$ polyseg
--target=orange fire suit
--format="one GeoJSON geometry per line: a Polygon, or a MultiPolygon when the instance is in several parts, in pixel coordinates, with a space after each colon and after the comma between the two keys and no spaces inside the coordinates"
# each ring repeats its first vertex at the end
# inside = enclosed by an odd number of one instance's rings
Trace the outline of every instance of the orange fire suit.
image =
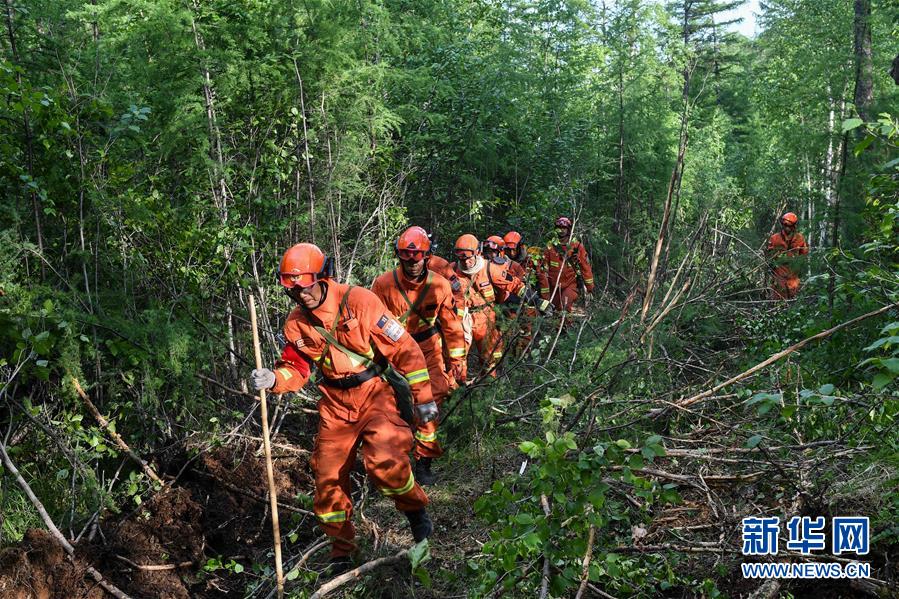
{"type": "Polygon", "coordinates": [[[428,257],[427,268],[444,277],[450,282],[453,293],[455,294],[461,290],[459,279],[454,269],[453,264],[441,257],[436,255],[432,255],[428,257]]]}
{"type": "MultiPolygon", "coordinates": [[[[772,235],[769,239],[767,245],[767,250],[774,260],[786,258],[793,258],[810,253],[808,245],[801,233],[795,232],[788,238],[782,231],[772,235]]],[[[777,264],[773,270],[773,278],[771,292],[772,299],[791,299],[796,297],[800,288],[800,279],[798,275],[789,264],[777,264]]]]}
{"type": "Polygon", "coordinates": [[[593,272],[584,247],[580,242],[572,240],[569,244],[548,244],[544,250],[538,274],[538,280],[541,296],[545,299],[551,300],[555,309],[570,311],[579,294],[577,277],[581,277],[588,292],[592,292],[594,288],[593,272]]]}
{"type": "Polygon", "coordinates": [[[518,262],[513,259],[509,258],[508,267],[510,274],[511,274],[520,280],[525,281],[527,276],[527,272],[525,268],[522,264],[518,262]]]}
{"type": "MultiPolygon", "coordinates": [[[[461,320],[456,310],[455,300],[449,281],[440,275],[429,270],[426,277],[419,281],[412,281],[405,276],[401,268],[381,274],[374,282],[372,290],[392,313],[401,315],[398,319],[421,348],[427,363],[432,395],[439,406],[458,383],[446,367],[464,376],[466,351],[461,320]]],[[[442,456],[443,451],[437,439],[438,419],[418,425],[415,434],[417,442],[414,452],[415,457],[436,458],[442,456]]]]}
{"type": "Polygon", "coordinates": [[[471,275],[465,274],[458,263],[453,263],[460,286],[460,290],[455,292],[456,302],[459,309],[471,319],[471,339],[466,339],[469,351],[472,342],[476,345],[482,361],[487,368],[492,368],[502,356],[503,352],[501,334],[496,325],[496,316],[493,307],[497,300],[497,292],[521,297],[526,289],[523,283],[509,274],[500,265],[481,259],[482,263],[479,269],[471,275]]]}
{"type": "Polygon", "coordinates": [[[309,380],[311,364],[318,365],[321,377],[317,382],[323,395],[318,404],[319,427],[311,462],[315,478],[314,511],[324,532],[332,539],[332,557],[347,555],[355,549],[349,474],[355,461],[357,447],[361,446],[366,471],[380,491],[393,499],[398,510],[413,511],[425,508],[429,498],[414,479],[408,456],[413,444],[412,431],[398,411],[393,390],[386,380],[377,375],[387,362],[408,380],[416,405],[432,401],[427,365],[418,345],[372,292],[326,279],[322,304],[311,311],[300,305],[291,312],[284,326],[287,341],[280,360],[276,363],[274,393],[297,391],[309,380]],[[376,363],[369,367],[327,339],[328,335],[345,348],[376,363]]]}

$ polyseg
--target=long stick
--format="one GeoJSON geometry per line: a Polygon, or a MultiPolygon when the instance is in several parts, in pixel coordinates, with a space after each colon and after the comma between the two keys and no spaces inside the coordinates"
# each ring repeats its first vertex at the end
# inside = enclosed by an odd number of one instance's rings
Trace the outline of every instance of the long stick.
{"type": "MultiPolygon", "coordinates": [[[[794,344],[783,350],[772,355],[768,358],[745,371],[705,391],[686,399],[675,402],[674,407],[683,408],[708,398],[724,388],[748,377],[813,342],[828,337],[834,333],[867,319],[899,307],[899,303],[893,303],[862,315],[823,331],[794,344]]],[[[665,412],[669,408],[658,408],[649,411],[649,415],[655,417],[665,412]]]]}
{"type": "MultiPolygon", "coordinates": [[[[284,589],[284,579],[282,565],[280,532],[278,512],[277,494],[275,486],[270,443],[266,394],[264,389],[260,389],[259,394],[262,431],[268,483],[274,544],[274,551],[277,580],[278,598],[283,597],[284,589]]],[[[254,295],[249,295],[249,303],[253,337],[256,368],[261,370],[262,364],[256,312],[254,295]]]]}

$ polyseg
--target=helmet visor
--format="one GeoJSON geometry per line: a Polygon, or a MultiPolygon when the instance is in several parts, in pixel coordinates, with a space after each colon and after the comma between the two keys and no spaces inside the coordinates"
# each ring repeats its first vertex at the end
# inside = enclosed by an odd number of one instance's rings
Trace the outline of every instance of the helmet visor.
{"type": "Polygon", "coordinates": [[[283,286],[289,289],[296,287],[307,288],[315,284],[320,278],[319,273],[304,273],[300,274],[294,273],[285,273],[281,272],[279,275],[280,281],[283,286]]]}
{"type": "Polygon", "coordinates": [[[403,249],[399,249],[398,254],[399,258],[404,261],[417,262],[421,260],[425,257],[425,253],[423,250],[403,249]]]}

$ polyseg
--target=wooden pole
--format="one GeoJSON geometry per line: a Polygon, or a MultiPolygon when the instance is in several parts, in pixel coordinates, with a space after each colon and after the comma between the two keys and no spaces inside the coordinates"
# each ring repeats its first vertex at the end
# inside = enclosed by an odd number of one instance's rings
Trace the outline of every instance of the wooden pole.
{"type": "MultiPolygon", "coordinates": [[[[270,503],[274,544],[275,565],[276,569],[278,597],[282,599],[284,592],[284,580],[282,564],[280,532],[277,499],[277,494],[275,486],[269,434],[266,393],[264,389],[259,389],[259,396],[262,425],[263,442],[266,464],[270,503]]],[[[255,300],[254,296],[250,294],[249,299],[250,314],[252,327],[256,368],[261,369],[262,363],[256,313],[255,300]]]]}

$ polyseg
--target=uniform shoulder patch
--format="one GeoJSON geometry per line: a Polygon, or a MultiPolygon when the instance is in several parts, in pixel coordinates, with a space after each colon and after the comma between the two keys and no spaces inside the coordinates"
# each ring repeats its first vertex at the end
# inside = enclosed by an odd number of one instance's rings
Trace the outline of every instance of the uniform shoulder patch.
{"type": "Polygon", "coordinates": [[[457,292],[461,290],[461,283],[458,278],[454,276],[451,280],[450,283],[451,289],[455,292],[457,292]]]}
{"type": "Polygon", "coordinates": [[[488,287],[490,286],[490,282],[488,281],[483,281],[479,283],[480,287],[488,287]]]}
{"type": "Polygon", "coordinates": [[[389,319],[386,315],[382,315],[379,319],[376,324],[376,326],[383,329],[389,320],[389,319]]]}
{"type": "Polygon", "coordinates": [[[382,315],[378,322],[378,326],[383,329],[385,335],[390,339],[395,342],[399,340],[405,332],[405,328],[397,321],[395,319],[389,318],[385,315],[382,315]],[[381,324],[382,320],[385,323],[381,324]]]}

